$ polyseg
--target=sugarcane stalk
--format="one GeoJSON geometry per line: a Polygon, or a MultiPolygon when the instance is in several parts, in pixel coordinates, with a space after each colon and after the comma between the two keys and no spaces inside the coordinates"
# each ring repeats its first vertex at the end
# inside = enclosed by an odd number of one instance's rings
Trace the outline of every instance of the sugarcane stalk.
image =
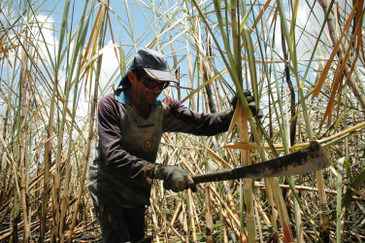
{"type": "MultiPolygon", "coordinates": [[[[94,136],[94,125],[97,101],[98,97],[99,79],[100,78],[101,64],[102,61],[101,56],[98,56],[96,64],[96,72],[93,93],[91,97],[90,112],[87,142],[84,155],[83,161],[84,163],[81,170],[81,175],[80,186],[75,204],[71,222],[70,231],[71,231],[69,241],[70,243],[72,240],[73,232],[76,222],[76,217],[78,213],[79,208],[82,196],[84,192],[84,188],[87,170],[88,166],[86,165],[90,158],[91,144],[93,140],[94,136]]],[[[98,52],[101,48],[103,46],[105,34],[105,26],[108,7],[106,4],[101,4],[98,12],[98,16],[95,21],[93,30],[93,34],[91,38],[89,43],[89,47],[91,52],[86,54],[91,55],[98,52]]],[[[91,74],[92,70],[92,66],[88,66],[87,69],[91,74]]]]}
{"type": "MultiPolygon", "coordinates": [[[[241,197],[240,205],[241,229],[242,230],[244,225],[247,225],[248,231],[247,229],[248,235],[248,242],[256,242],[256,234],[254,213],[253,192],[252,187],[253,179],[244,179],[240,181],[241,197]],[[243,212],[245,208],[246,210],[245,214],[244,216],[243,212]]],[[[237,125],[239,129],[240,139],[244,142],[249,142],[248,128],[247,111],[244,110],[238,102],[236,109],[237,115],[236,125],[237,125]]],[[[250,150],[245,150],[241,152],[241,164],[246,165],[250,165],[253,163],[250,159],[250,150]]]]}

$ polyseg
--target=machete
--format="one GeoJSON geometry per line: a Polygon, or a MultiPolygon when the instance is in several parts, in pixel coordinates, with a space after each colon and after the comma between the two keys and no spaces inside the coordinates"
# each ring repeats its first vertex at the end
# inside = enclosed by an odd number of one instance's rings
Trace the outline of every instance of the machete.
{"type": "Polygon", "coordinates": [[[267,177],[287,176],[304,174],[325,168],[329,166],[329,161],[318,142],[312,141],[308,147],[302,150],[293,153],[260,163],[252,165],[239,167],[232,169],[219,171],[192,177],[195,184],[208,182],[212,182],[245,178],[250,178],[255,179],[267,177]]]}

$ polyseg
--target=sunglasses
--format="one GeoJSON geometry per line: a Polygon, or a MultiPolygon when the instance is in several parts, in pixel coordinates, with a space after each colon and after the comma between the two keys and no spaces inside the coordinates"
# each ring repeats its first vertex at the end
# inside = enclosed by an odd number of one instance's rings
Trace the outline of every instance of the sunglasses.
{"type": "Polygon", "coordinates": [[[157,89],[162,90],[169,86],[169,82],[165,81],[161,81],[151,78],[145,74],[143,75],[141,75],[140,79],[145,87],[152,90],[153,90],[157,89]]]}

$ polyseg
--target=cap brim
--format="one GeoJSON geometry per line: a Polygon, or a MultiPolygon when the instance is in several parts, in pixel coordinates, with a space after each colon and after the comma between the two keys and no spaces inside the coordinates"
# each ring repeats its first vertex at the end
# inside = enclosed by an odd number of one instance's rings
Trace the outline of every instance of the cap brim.
{"type": "Polygon", "coordinates": [[[174,75],[171,73],[167,71],[164,71],[147,68],[144,68],[144,71],[152,78],[160,81],[173,82],[177,83],[178,82],[174,75]]]}

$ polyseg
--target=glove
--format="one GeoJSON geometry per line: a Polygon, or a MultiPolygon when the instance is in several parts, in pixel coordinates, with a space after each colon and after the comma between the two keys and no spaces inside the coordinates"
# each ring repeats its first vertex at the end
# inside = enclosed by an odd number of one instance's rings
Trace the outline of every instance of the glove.
{"type": "Polygon", "coordinates": [[[184,190],[188,188],[192,189],[192,191],[196,192],[196,186],[193,180],[189,174],[184,170],[176,166],[168,166],[156,165],[154,171],[154,178],[163,180],[163,184],[165,189],[174,191],[175,192],[179,192],[184,190]]]}
{"type": "MultiPolygon", "coordinates": [[[[249,90],[245,90],[243,93],[247,100],[249,108],[254,116],[255,116],[259,119],[261,119],[263,116],[263,114],[261,110],[256,108],[256,103],[254,98],[249,90]]],[[[233,109],[235,108],[238,100],[237,94],[232,98],[231,102],[230,102],[233,109]]]]}

